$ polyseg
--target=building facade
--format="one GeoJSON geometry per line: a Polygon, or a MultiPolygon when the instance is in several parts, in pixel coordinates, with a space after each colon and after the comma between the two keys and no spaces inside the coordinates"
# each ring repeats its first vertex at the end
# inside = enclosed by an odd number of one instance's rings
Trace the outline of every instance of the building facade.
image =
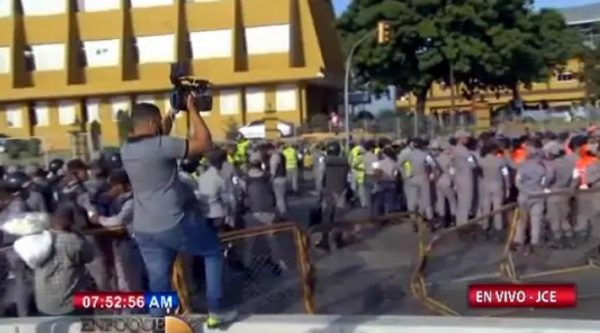
{"type": "MultiPolygon", "coordinates": [[[[570,107],[584,101],[586,96],[584,83],[579,78],[584,66],[580,59],[571,59],[565,66],[564,70],[556,73],[546,82],[535,83],[530,87],[520,87],[520,93],[524,103],[538,103],[545,101],[551,106],[559,106],[570,107]]],[[[578,30],[586,44],[591,45],[598,37],[597,24],[600,20],[600,3],[582,6],[560,9],[568,25],[578,30]]],[[[450,87],[440,84],[434,84],[429,92],[425,109],[426,113],[450,110],[452,104],[450,87]]],[[[493,108],[504,106],[512,100],[512,92],[506,91],[499,94],[492,92],[483,95],[483,100],[493,108]]],[[[464,98],[455,87],[455,107],[461,111],[472,111],[474,101],[464,98]]],[[[416,98],[412,95],[399,96],[396,107],[412,110],[416,104],[416,98]]]]}
{"type": "MultiPolygon", "coordinates": [[[[0,133],[13,137],[40,137],[48,149],[68,149],[71,133],[87,130],[92,122],[99,123],[103,146],[119,145],[117,114],[121,111],[128,112],[135,102],[154,102],[165,112],[168,108],[170,64],[177,62],[185,63],[194,77],[213,82],[214,110],[202,114],[216,139],[221,139],[244,124],[264,118],[265,111],[274,111],[278,119],[296,124],[306,121],[311,113],[326,112],[335,103],[343,72],[341,46],[333,24],[334,14],[330,1],[313,0],[66,0],[0,0],[0,77],[0,133]]],[[[186,135],[188,130],[187,116],[183,113],[177,120],[174,130],[176,135],[186,135]]]]}

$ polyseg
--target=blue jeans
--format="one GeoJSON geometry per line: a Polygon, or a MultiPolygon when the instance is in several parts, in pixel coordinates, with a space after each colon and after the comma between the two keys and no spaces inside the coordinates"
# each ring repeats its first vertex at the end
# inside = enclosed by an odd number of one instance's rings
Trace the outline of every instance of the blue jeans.
{"type": "MultiPolygon", "coordinates": [[[[171,281],[172,269],[178,253],[204,257],[207,305],[210,313],[222,311],[223,287],[223,260],[219,237],[215,228],[207,223],[205,219],[198,220],[192,217],[186,217],[178,225],[171,229],[160,233],[135,233],[135,237],[145,264],[148,275],[150,292],[172,291],[171,281]]],[[[165,309],[151,309],[150,314],[154,316],[164,316],[166,313],[165,309]]]]}

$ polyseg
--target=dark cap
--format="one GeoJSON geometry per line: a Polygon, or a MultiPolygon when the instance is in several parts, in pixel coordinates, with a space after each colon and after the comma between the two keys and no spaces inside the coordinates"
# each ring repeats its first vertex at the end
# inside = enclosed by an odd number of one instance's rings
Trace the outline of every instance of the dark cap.
{"type": "Polygon", "coordinates": [[[113,186],[116,185],[128,185],[130,184],[130,180],[126,171],[122,170],[118,169],[120,170],[115,170],[111,172],[108,178],[109,184],[113,186]]]}
{"type": "Polygon", "coordinates": [[[66,166],[68,171],[72,171],[87,170],[89,169],[89,167],[83,160],[79,159],[74,159],[70,161],[69,161],[66,166]]]}

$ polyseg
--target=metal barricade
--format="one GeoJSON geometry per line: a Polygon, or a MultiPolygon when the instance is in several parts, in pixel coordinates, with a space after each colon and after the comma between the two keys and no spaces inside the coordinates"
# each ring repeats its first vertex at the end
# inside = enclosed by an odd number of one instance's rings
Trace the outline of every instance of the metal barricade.
{"type": "MultiPolygon", "coordinates": [[[[519,223],[524,223],[521,219],[523,214],[514,202],[488,214],[475,218],[464,225],[443,231],[433,235],[429,232],[422,219],[419,224],[418,256],[411,279],[411,290],[414,297],[433,313],[449,316],[472,315],[499,316],[510,315],[515,316],[534,309],[521,309],[502,311],[483,312],[466,308],[466,294],[469,283],[492,283],[555,282],[572,282],[581,274],[592,274],[588,279],[595,281],[600,274],[594,261],[582,260],[588,251],[570,250],[573,260],[547,260],[549,264],[541,264],[539,260],[529,261],[520,253],[513,252],[511,246],[514,242],[516,230],[519,223]],[[454,246],[462,247],[463,251],[460,255],[464,257],[476,252],[480,254],[486,250],[486,246],[474,243],[457,242],[456,238],[458,231],[470,229],[497,214],[504,214],[510,216],[505,233],[505,243],[496,245],[487,245],[491,261],[477,261],[478,269],[487,268],[487,271],[474,273],[471,271],[464,275],[466,269],[460,269],[463,276],[457,277],[447,270],[435,273],[435,257],[441,253],[446,261],[453,255],[449,250],[454,246]],[[436,273],[446,278],[444,282],[435,281],[436,273]]],[[[550,196],[563,195],[571,197],[599,192],[600,188],[588,190],[577,190],[559,191],[535,194],[531,198],[546,198],[550,196]]],[[[600,297],[600,292],[591,290],[594,286],[585,283],[578,285],[578,300],[583,302],[600,297]]],[[[599,236],[594,242],[588,243],[588,249],[598,247],[599,236]]],[[[552,254],[548,258],[556,258],[557,250],[544,249],[544,251],[552,254]]],[[[457,267],[451,263],[453,269],[457,267]]],[[[547,224],[544,220],[543,227],[547,224]]]]}
{"type": "MultiPolygon", "coordinates": [[[[303,312],[310,314],[315,313],[311,280],[312,268],[305,234],[293,223],[280,223],[271,226],[259,227],[223,233],[220,237],[225,251],[226,262],[229,267],[242,264],[239,260],[242,253],[248,249],[248,241],[253,244],[252,256],[248,257],[254,265],[249,267],[242,273],[238,271],[233,274],[237,283],[241,286],[241,296],[234,305],[238,305],[241,312],[250,312],[255,313],[266,312],[270,313],[303,312]],[[276,267],[269,261],[271,249],[264,247],[263,240],[270,237],[282,244],[286,257],[287,267],[276,267]],[[288,302],[289,308],[284,308],[282,301],[288,302]]],[[[180,306],[176,311],[180,314],[190,314],[194,312],[195,295],[191,294],[188,263],[183,256],[179,255],[173,267],[172,284],[179,296],[180,306]]],[[[121,236],[128,231],[122,227],[87,229],[83,234],[87,236],[121,236]]],[[[235,282],[223,285],[226,290],[235,287],[235,282]]],[[[12,247],[8,246],[0,250],[5,252],[12,247]]],[[[5,266],[0,261],[0,267],[5,266]]],[[[230,276],[225,278],[231,281],[230,276]]]]}

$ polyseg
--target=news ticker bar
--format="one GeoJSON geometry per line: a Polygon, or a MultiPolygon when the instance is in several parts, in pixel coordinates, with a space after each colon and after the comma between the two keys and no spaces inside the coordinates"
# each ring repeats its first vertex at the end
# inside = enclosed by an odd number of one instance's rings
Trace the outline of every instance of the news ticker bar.
{"type": "Polygon", "coordinates": [[[469,306],[475,308],[516,308],[520,307],[535,308],[571,308],[577,306],[577,287],[573,284],[522,284],[518,285],[512,284],[477,284],[469,286],[467,297],[469,306]]]}

